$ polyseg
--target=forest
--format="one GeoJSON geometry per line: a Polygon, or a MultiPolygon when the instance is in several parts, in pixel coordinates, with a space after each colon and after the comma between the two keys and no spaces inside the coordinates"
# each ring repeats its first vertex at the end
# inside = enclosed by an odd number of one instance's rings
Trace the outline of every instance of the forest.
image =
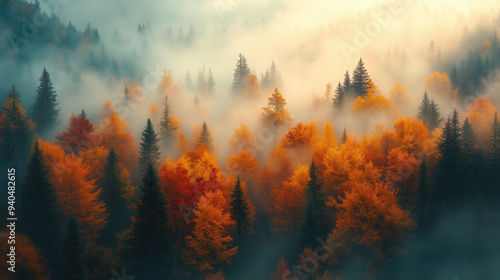
{"type": "MultiPolygon", "coordinates": [[[[169,22],[130,14],[129,23],[109,27],[89,10],[72,15],[69,11],[86,4],[41,1],[0,0],[0,98],[0,165],[2,172],[0,250],[0,280],[205,279],[333,280],[372,279],[498,279],[500,275],[500,203],[500,38],[500,15],[484,1],[484,9],[458,8],[419,1],[386,2],[364,10],[353,6],[353,14],[316,27],[276,27],[274,19],[286,20],[282,13],[259,13],[260,8],[286,11],[266,3],[214,2],[215,11],[201,13],[200,18],[218,18],[213,26],[197,21],[179,23],[171,12],[169,22]],[[374,35],[368,29],[376,23],[382,29],[374,35]],[[359,45],[359,35],[369,39],[366,47],[359,45]],[[237,18],[245,10],[255,18],[237,18]],[[419,25],[422,15],[429,15],[428,22],[419,25]]],[[[318,5],[300,12],[323,16],[318,5]]],[[[186,12],[173,3],[154,6],[186,12]]],[[[139,13],[140,9],[124,0],[123,5],[139,13]]],[[[292,16],[294,9],[285,10],[292,16]]]]}

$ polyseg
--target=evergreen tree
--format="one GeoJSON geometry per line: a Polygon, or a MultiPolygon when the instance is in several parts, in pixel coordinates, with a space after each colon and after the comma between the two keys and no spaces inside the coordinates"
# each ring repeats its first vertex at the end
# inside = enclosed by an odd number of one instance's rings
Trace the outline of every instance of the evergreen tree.
{"type": "Polygon", "coordinates": [[[497,113],[495,112],[494,120],[491,125],[490,131],[490,135],[487,143],[486,150],[486,160],[488,172],[489,181],[494,193],[496,194],[500,193],[499,189],[500,183],[500,123],[497,117],[497,113]]]}
{"type": "Polygon", "coordinates": [[[216,85],[215,80],[213,76],[212,70],[210,68],[209,70],[207,80],[207,90],[213,97],[214,93],[215,85],[216,85]]]}
{"type": "Polygon", "coordinates": [[[370,87],[368,82],[370,77],[365,67],[363,60],[360,58],[356,67],[354,71],[353,72],[353,76],[351,88],[353,93],[355,94],[355,98],[360,96],[364,97],[368,94],[369,88],[370,87]]]}
{"type": "Polygon", "coordinates": [[[160,131],[161,139],[167,146],[173,143],[175,133],[178,129],[179,128],[175,121],[173,114],[172,114],[168,99],[168,95],[165,97],[163,114],[162,115],[160,125],[160,131]]]}
{"type": "Polygon", "coordinates": [[[21,102],[20,98],[20,94],[19,93],[16,89],[14,84],[13,83],[11,91],[10,89],[7,96],[7,98],[13,98],[20,102],[21,102]]]}
{"type": "Polygon", "coordinates": [[[343,106],[346,97],[344,89],[340,83],[339,83],[335,91],[335,95],[333,99],[333,106],[334,110],[340,110],[343,106]]]}
{"type": "Polygon", "coordinates": [[[248,230],[250,226],[250,222],[249,217],[250,213],[247,196],[241,184],[240,180],[238,175],[236,184],[231,195],[231,200],[230,204],[231,210],[231,215],[234,221],[236,222],[237,230],[236,229],[237,237],[236,239],[238,246],[248,233],[248,230]]]}
{"type": "Polygon", "coordinates": [[[52,126],[56,124],[59,115],[59,111],[57,108],[56,92],[51,81],[50,75],[48,71],[44,68],[41,75],[40,80],[39,78],[40,84],[37,90],[37,94],[33,108],[33,115],[32,119],[37,125],[37,132],[42,135],[52,126]]]}
{"type": "Polygon", "coordinates": [[[197,147],[199,147],[203,142],[210,151],[213,147],[212,142],[212,137],[210,132],[208,129],[206,122],[204,122],[201,130],[200,135],[197,142],[197,147]]]}
{"type": "Polygon", "coordinates": [[[199,71],[197,81],[197,90],[199,94],[203,94],[206,92],[207,88],[207,83],[206,81],[204,69],[199,71]]]}
{"type": "Polygon", "coordinates": [[[4,120],[0,124],[0,130],[2,137],[0,137],[0,167],[22,169],[20,165],[24,165],[26,154],[28,153],[36,125],[28,118],[25,111],[22,107],[19,100],[19,95],[13,87],[12,93],[8,96],[0,113],[0,120],[4,120]]]}
{"type": "Polygon", "coordinates": [[[348,71],[347,70],[344,76],[343,87],[343,91],[345,95],[349,96],[351,93],[351,79],[348,71]]]}
{"type": "Polygon", "coordinates": [[[25,181],[20,190],[20,205],[19,209],[20,225],[21,231],[27,234],[32,238],[33,242],[42,252],[50,262],[55,260],[55,252],[57,252],[58,242],[60,235],[60,224],[61,214],[58,208],[57,199],[52,185],[49,180],[49,171],[45,157],[39,145],[38,141],[35,141],[32,151],[30,152],[25,181]]]}
{"type": "Polygon", "coordinates": [[[61,259],[62,266],[61,271],[61,280],[83,280],[87,279],[86,276],[84,263],[82,259],[83,249],[84,249],[80,235],[80,230],[77,222],[74,216],[72,216],[69,221],[66,231],[66,235],[63,248],[61,259]]]}
{"type": "Polygon", "coordinates": [[[428,225],[426,209],[428,205],[429,194],[428,187],[428,169],[427,162],[425,154],[423,154],[421,160],[419,167],[419,174],[418,195],[418,199],[416,213],[417,219],[419,226],[419,231],[424,231],[428,225]]]}
{"type": "Polygon", "coordinates": [[[141,138],[139,163],[143,170],[151,163],[155,168],[157,167],[160,159],[160,148],[158,144],[159,140],[154,130],[153,125],[150,119],[148,118],[146,126],[141,134],[141,138]]]}
{"type": "Polygon", "coordinates": [[[128,86],[125,86],[124,91],[124,99],[125,103],[128,103],[130,99],[129,91],[128,86]]]}
{"type": "Polygon", "coordinates": [[[234,69],[233,80],[232,88],[234,93],[241,93],[246,86],[247,81],[248,77],[251,73],[246,60],[245,56],[240,53],[237,62],[236,68],[234,69]]]}
{"type": "Polygon", "coordinates": [[[341,139],[340,144],[344,144],[348,139],[347,133],[346,131],[346,127],[345,129],[344,127],[343,132],[341,139]]]}
{"type": "Polygon", "coordinates": [[[168,226],[169,222],[167,208],[167,203],[159,184],[159,180],[152,164],[148,164],[142,181],[141,194],[137,207],[137,215],[133,221],[130,244],[136,272],[143,279],[164,279],[164,269],[171,253],[170,248],[171,230],[168,226]]]}
{"type": "Polygon", "coordinates": [[[450,74],[450,80],[452,88],[452,90],[455,90],[458,86],[458,74],[456,66],[454,66],[450,74]]]}
{"type": "Polygon", "coordinates": [[[477,144],[476,135],[473,128],[468,119],[467,116],[462,126],[460,144],[461,142],[461,148],[462,176],[462,183],[465,187],[464,192],[464,199],[469,200],[472,195],[474,195],[474,186],[477,182],[476,177],[480,172],[479,165],[479,161],[477,151],[477,144]]]}
{"type": "Polygon", "coordinates": [[[442,120],[439,108],[437,104],[432,100],[431,99],[430,108],[429,126],[429,130],[433,130],[438,127],[439,127],[442,120]]]}
{"type": "Polygon", "coordinates": [[[112,147],[109,152],[103,167],[102,176],[99,185],[101,189],[100,199],[105,203],[107,211],[109,215],[108,222],[102,232],[102,237],[104,242],[111,243],[114,241],[114,235],[128,226],[130,219],[126,202],[124,197],[125,189],[127,185],[125,174],[123,174],[124,170],[121,168],[118,156],[112,147]]]}
{"type": "Polygon", "coordinates": [[[452,117],[447,120],[443,129],[441,138],[438,144],[438,148],[440,155],[437,164],[437,190],[435,198],[437,203],[438,203],[445,207],[455,206],[463,194],[462,173],[461,150],[461,145],[460,141],[461,135],[461,127],[457,111],[455,110],[452,117]]]}
{"type": "Polygon", "coordinates": [[[310,180],[308,181],[308,185],[306,193],[307,195],[307,201],[304,220],[300,227],[299,249],[306,247],[312,246],[318,237],[324,237],[328,232],[330,230],[328,220],[326,213],[326,206],[322,189],[322,181],[320,178],[320,170],[315,164],[313,159],[309,169],[309,174],[310,180]]]}
{"type": "Polygon", "coordinates": [[[430,100],[428,97],[427,91],[425,91],[422,99],[421,103],[418,108],[418,118],[423,121],[424,124],[428,125],[429,122],[430,110],[431,105],[430,100]]]}

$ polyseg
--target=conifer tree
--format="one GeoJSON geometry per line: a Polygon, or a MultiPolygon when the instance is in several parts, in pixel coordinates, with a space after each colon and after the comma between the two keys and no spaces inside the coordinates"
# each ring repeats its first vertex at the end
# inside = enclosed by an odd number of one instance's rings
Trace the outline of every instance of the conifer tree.
{"type": "Polygon", "coordinates": [[[494,188],[493,192],[496,194],[500,193],[499,189],[500,181],[500,123],[497,118],[497,114],[495,111],[495,116],[490,128],[490,135],[487,143],[486,152],[487,166],[490,184],[492,188],[494,188]]]}
{"type": "Polygon", "coordinates": [[[155,168],[158,166],[160,157],[160,148],[158,144],[159,140],[155,131],[152,123],[150,119],[148,118],[146,126],[141,134],[141,138],[139,163],[143,170],[144,170],[150,162],[155,168]]]}
{"type": "Polygon", "coordinates": [[[301,252],[305,248],[312,247],[315,243],[317,238],[320,237],[321,226],[313,197],[310,193],[308,196],[305,212],[304,220],[300,226],[300,233],[298,243],[298,248],[301,252]]]}
{"type": "Polygon", "coordinates": [[[340,143],[340,144],[344,144],[348,139],[347,132],[346,133],[346,128],[344,128],[340,143]]]}
{"type": "Polygon", "coordinates": [[[80,230],[77,221],[73,215],[69,221],[66,231],[66,235],[63,247],[63,251],[61,257],[62,268],[61,269],[61,280],[87,280],[86,276],[84,263],[82,259],[83,249],[83,244],[80,235],[80,230]]]}
{"type": "Polygon", "coordinates": [[[209,69],[207,80],[207,90],[212,96],[214,93],[214,91],[216,84],[213,74],[211,69],[209,69]]]}
{"type": "Polygon", "coordinates": [[[464,199],[469,200],[474,193],[474,186],[477,182],[476,177],[480,172],[479,164],[479,160],[477,152],[477,141],[475,132],[467,116],[462,126],[461,131],[461,139],[460,137],[461,151],[462,179],[462,183],[464,186],[464,199]]]}
{"type": "Polygon", "coordinates": [[[9,168],[20,168],[30,148],[31,141],[35,131],[36,125],[27,116],[25,111],[22,107],[19,100],[19,94],[13,89],[12,93],[7,98],[0,113],[0,131],[3,137],[0,137],[0,164],[3,168],[9,165],[9,168]]]}
{"type": "Polygon", "coordinates": [[[344,89],[340,83],[339,83],[335,91],[335,95],[333,99],[333,106],[334,110],[338,110],[342,108],[343,105],[346,98],[346,95],[344,89]]]}
{"type": "Polygon", "coordinates": [[[365,67],[363,60],[360,58],[356,67],[354,71],[353,72],[353,76],[351,88],[355,96],[355,98],[361,96],[361,97],[365,97],[368,93],[369,89],[369,81],[370,77],[365,67]]]}
{"type": "Polygon", "coordinates": [[[424,124],[428,124],[429,120],[431,103],[430,99],[428,97],[427,91],[425,91],[423,96],[422,99],[421,103],[418,108],[418,118],[424,122],[424,124]]]}
{"type": "Polygon", "coordinates": [[[164,268],[168,261],[170,254],[170,246],[171,230],[168,225],[169,221],[165,196],[161,190],[158,177],[154,169],[153,165],[149,162],[142,180],[141,193],[137,207],[137,215],[133,222],[130,244],[133,255],[136,272],[144,279],[164,279],[164,268]]]}
{"type": "Polygon", "coordinates": [[[61,214],[58,208],[57,200],[54,189],[49,180],[49,171],[45,157],[39,145],[38,141],[35,142],[29,156],[29,162],[26,173],[25,181],[20,190],[20,199],[19,214],[21,223],[20,226],[21,230],[27,234],[32,238],[33,242],[42,252],[50,262],[56,257],[54,252],[57,251],[61,228],[60,226],[61,214]]]}
{"type": "Polygon", "coordinates": [[[430,107],[429,127],[429,130],[434,130],[434,129],[439,127],[442,120],[438,105],[433,101],[435,100],[431,100],[430,107]]]}
{"type": "Polygon", "coordinates": [[[108,222],[104,228],[102,233],[103,241],[106,242],[112,242],[115,234],[120,231],[126,228],[129,224],[130,219],[126,202],[123,195],[127,184],[123,168],[121,168],[118,156],[113,148],[111,148],[104,164],[102,174],[103,174],[99,185],[101,188],[100,198],[105,203],[107,211],[109,215],[108,222]]]}
{"type": "Polygon", "coordinates": [[[232,88],[234,93],[241,93],[246,86],[247,79],[250,74],[251,73],[246,60],[245,56],[240,53],[237,62],[236,68],[234,69],[233,80],[232,88]]]}
{"type": "Polygon", "coordinates": [[[125,86],[124,91],[124,99],[125,103],[128,103],[130,99],[129,91],[128,86],[125,86]]]}
{"type": "Polygon", "coordinates": [[[40,84],[37,89],[37,93],[32,111],[33,115],[32,119],[37,125],[37,132],[42,135],[51,127],[56,124],[59,114],[59,109],[56,108],[58,104],[56,98],[57,96],[52,83],[49,72],[44,68],[42,72],[41,76],[39,80],[40,84]]]}
{"type": "Polygon", "coordinates": [[[160,131],[161,139],[166,145],[170,145],[173,141],[175,139],[174,135],[176,131],[177,131],[179,127],[178,126],[175,122],[173,114],[171,111],[170,104],[169,106],[168,96],[165,96],[164,107],[164,108],[161,119],[160,126],[160,131]]]}
{"type": "Polygon", "coordinates": [[[202,70],[200,70],[198,74],[196,86],[197,88],[197,92],[202,95],[207,91],[207,82],[205,77],[205,73],[204,69],[202,70]]]}
{"type": "Polygon", "coordinates": [[[13,98],[20,102],[21,102],[20,98],[20,94],[19,93],[16,89],[14,84],[13,83],[11,91],[10,89],[7,96],[7,98],[13,98]]]}
{"type": "Polygon", "coordinates": [[[460,141],[461,135],[461,127],[457,111],[455,110],[452,117],[448,119],[442,131],[442,135],[438,147],[440,155],[437,164],[437,177],[438,181],[437,190],[435,198],[437,203],[441,204],[446,207],[452,206],[456,206],[459,199],[463,194],[462,173],[461,150],[461,145],[460,141]]]}
{"type": "Polygon", "coordinates": [[[212,142],[212,137],[210,132],[208,129],[206,122],[204,122],[201,130],[200,135],[197,142],[197,147],[199,147],[203,142],[210,151],[213,147],[212,142]]]}
{"type": "Polygon", "coordinates": [[[250,213],[247,196],[241,184],[239,176],[238,175],[236,184],[231,195],[231,200],[230,204],[231,210],[231,215],[233,219],[236,223],[237,231],[237,236],[236,240],[238,245],[240,244],[242,240],[247,236],[250,223],[249,217],[250,213]]]}
{"type": "Polygon", "coordinates": [[[419,231],[425,230],[428,223],[427,218],[427,214],[426,209],[428,205],[429,194],[428,187],[428,169],[427,162],[425,154],[423,154],[421,160],[419,167],[419,175],[418,196],[418,200],[416,212],[417,219],[419,226],[419,231]]]}
{"type": "Polygon", "coordinates": [[[343,87],[343,91],[346,96],[349,96],[351,93],[351,79],[348,71],[347,70],[344,76],[344,79],[342,87],[343,87]]]}

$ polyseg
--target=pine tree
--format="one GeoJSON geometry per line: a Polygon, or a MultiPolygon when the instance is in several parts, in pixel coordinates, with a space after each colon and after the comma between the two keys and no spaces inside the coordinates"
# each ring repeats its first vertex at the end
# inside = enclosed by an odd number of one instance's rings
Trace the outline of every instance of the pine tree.
{"type": "Polygon", "coordinates": [[[155,168],[158,166],[161,152],[160,153],[160,148],[158,144],[159,140],[154,130],[153,125],[150,119],[148,118],[146,126],[141,134],[141,138],[139,163],[143,170],[151,163],[155,168]]]}
{"type": "Polygon", "coordinates": [[[452,90],[455,90],[458,86],[459,81],[458,80],[458,74],[456,66],[454,66],[450,74],[450,81],[452,88],[452,90]]]}
{"type": "Polygon", "coordinates": [[[13,83],[11,91],[10,89],[7,96],[7,98],[13,98],[20,102],[21,102],[20,98],[20,94],[19,93],[16,89],[14,84],[13,83]]]}
{"type": "Polygon", "coordinates": [[[160,130],[161,140],[167,145],[173,144],[172,143],[175,138],[174,135],[176,131],[177,131],[179,127],[178,126],[175,122],[173,114],[172,114],[168,99],[168,95],[165,97],[163,114],[162,115],[160,125],[160,130]]]}
{"type": "Polygon", "coordinates": [[[0,137],[0,166],[7,168],[13,168],[21,169],[21,165],[24,165],[25,159],[30,147],[31,142],[35,131],[36,125],[27,116],[25,111],[21,105],[18,97],[16,97],[16,93],[13,92],[5,101],[4,106],[0,113],[0,130],[2,137],[0,137]]]}
{"type": "Polygon", "coordinates": [[[320,178],[320,170],[315,164],[313,159],[309,169],[309,174],[310,180],[308,181],[308,185],[306,193],[307,195],[307,201],[304,220],[300,227],[299,249],[306,248],[313,245],[318,237],[324,237],[328,232],[330,230],[328,220],[326,213],[326,206],[322,189],[322,182],[320,178]]]}
{"type": "Polygon", "coordinates": [[[204,69],[202,70],[200,70],[198,74],[196,88],[197,86],[197,92],[200,94],[204,94],[207,90],[207,83],[206,81],[204,69]]]}
{"type": "Polygon", "coordinates": [[[42,252],[50,262],[54,261],[55,253],[57,250],[61,227],[60,226],[61,214],[58,208],[57,200],[54,189],[49,180],[49,171],[45,157],[39,145],[38,141],[35,141],[32,151],[30,152],[25,181],[20,190],[20,200],[19,215],[21,223],[20,227],[22,231],[32,237],[33,242],[42,252]]]}
{"type": "Polygon", "coordinates": [[[236,68],[234,69],[233,80],[232,88],[234,93],[241,93],[246,86],[247,79],[250,74],[250,70],[247,63],[245,56],[240,53],[237,62],[236,68]]]}
{"type": "Polygon", "coordinates": [[[214,93],[215,85],[216,85],[215,80],[213,76],[212,70],[210,68],[209,70],[207,80],[207,90],[213,97],[214,93]]]}
{"type": "Polygon", "coordinates": [[[419,225],[419,230],[424,231],[428,225],[427,214],[427,209],[429,197],[428,174],[428,167],[426,158],[425,154],[423,154],[421,160],[419,167],[418,199],[416,213],[417,220],[419,225]]]}
{"type": "Polygon", "coordinates": [[[424,122],[424,124],[428,125],[429,121],[431,102],[429,98],[428,97],[427,91],[425,91],[422,99],[421,103],[418,108],[418,118],[424,122]]]}
{"type": "Polygon", "coordinates": [[[171,231],[168,225],[169,221],[165,196],[161,190],[158,177],[152,164],[148,164],[142,181],[141,194],[137,207],[137,215],[133,222],[130,244],[133,255],[136,272],[144,279],[163,279],[164,273],[163,269],[167,264],[170,253],[170,245],[171,231]]]}
{"type": "Polygon", "coordinates": [[[125,86],[124,91],[124,99],[125,103],[128,103],[130,100],[130,98],[128,86],[125,86]]]}
{"type": "Polygon", "coordinates": [[[343,90],[344,94],[348,96],[352,93],[351,91],[352,87],[351,83],[351,79],[348,71],[347,70],[344,76],[343,86],[343,90]]]}
{"type": "Polygon", "coordinates": [[[476,135],[472,126],[467,116],[461,128],[461,138],[460,140],[461,148],[462,176],[462,183],[464,186],[464,199],[469,200],[472,195],[474,195],[474,186],[477,182],[476,177],[480,172],[479,165],[479,161],[477,151],[477,144],[476,135]]]}
{"type": "Polygon", "coordinates": [[[492,188],[494,188],[493,192],[496,194],[500,193],[498,189],[500,184],[500,123],[497,117],[497,113],[495,112],[494,120],[491,125],[490,131],[490,135],[487,143],[486,150],[486,160],[490,184],[492,188]]]}
{"type": "Polygon", "coordinates": [[[248,203],[248,199],[244,189],[242,188],[239,176],[238,175],[236,184],[231,195],[231,200],[230,204],[231,210],[231,215],[233,219],[236,223],[237,229],[237,236],[236,240],[238,245],[240,245],[241,241],[245,238],[248,233],[248,230],[250,226],[250,222],[249,218],[250,212],[248,203]]]}
{"type": "Polygon", "coordinates": [[[441,138],[438,144],[438,148],[440,155],[437,164],[437,190],[435,198],[437,203],[441,204],[446,207],[455,206],[460,198],[463,194],[462,173],[461,150],[461,145],[460,141],[461,135],[461,127],[457,111],[455,110],[452,117],[447,120],[443,129],[441,138]]]}
{"type": "Polygon", "coordinates": [[[354,94],[355,94],[355,98],[361,96],[361,97],[365,97],[368,93],[369,89],[369,85],[368,82],[370,78],[370,77],[365,67],[363,60],[362,61],[361,57],[354,71],[353,72],[353,78],[351,88],[354,94]]]}
{"type": "Polygon", "coordinates": [[[333,106],[334,110],[340,110],[343,106],[346,96],[344,89],[340,83],[339,83],[335,91],[335,95],[333,99],[333,106]]]}
{"type": "Polygon", "coordinates": [[[63,248],[61,259],[62,266],[61,271],[61,280],[83,280],[87,279],[86,276],[84,263],[82,259],[83,247],[80,235],[80,230],[77,221],[73,215],[69,221],[66,231],[66,235],[63,248]]]}
{"type": "Polygon", "coordinates": [[[346,128],[344,128],[340,143],[341,144],[343,144],[347,142],[348,138],[346,130],[346,128]]]}
{"type": "Polygon", "coordinates": [[[199,147],[203,142],[210,151],[213,148],[212,139],[212,137],[210,131],[208,129],[206,122],[204,122],[201,130],[200,135],[197,142],[197,147],[199,147]]]}
{"type": "Polygon", "coordinates": [[[103,167],[102,176],[99,185],[101,189],[100,198],[105,203],[107,211],[109,215],[108,222],[103,230],[102,235],[104,242],[112,243],[115,234],[120,231],[126,228],[129,224],[130,219],[126,202],[123,195],[127,184],[124,169],[121,168],[118,156],[112,147],[109,152],[103,167]]]}
{"type": "Polygon", "coordinates": [[[37,94],[33,108],[33,115],[32,119],[37,125],[37,132],[42,135],[51,127],[56,124],[59,115],[59,111],[57,108],[58,104],[56,98],[57,96],[52,83],[49,72],[44,68],[41,75],[40,80],[39,78],[40,84],[37,90],[37,94]]]}
{"type": "Polygon", "coordinates": [[[442,120],[440,112],[438,105],[433,101],[435,100],[431,100],[430,106],[430,110],[429,115],[430,113],[429,122],[429,130],[433,130],[439,127],[442,120]]]}

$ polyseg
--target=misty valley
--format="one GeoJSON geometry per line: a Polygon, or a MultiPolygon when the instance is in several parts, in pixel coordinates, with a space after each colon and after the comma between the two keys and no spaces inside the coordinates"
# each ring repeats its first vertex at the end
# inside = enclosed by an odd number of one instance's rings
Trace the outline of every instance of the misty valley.
{"type": "Polygon", "coordinates": [[[348,3],[319,0],[308,3],[298,0],[124,1],[0,0],[0,163],[1,177],[0,280],[46,280],[267,279],[271,280],[446,279],[500,279],[500,121],[497,116],[500,105],[500,9],[494,0],[465,1],[359,0],[348,3]]]}

